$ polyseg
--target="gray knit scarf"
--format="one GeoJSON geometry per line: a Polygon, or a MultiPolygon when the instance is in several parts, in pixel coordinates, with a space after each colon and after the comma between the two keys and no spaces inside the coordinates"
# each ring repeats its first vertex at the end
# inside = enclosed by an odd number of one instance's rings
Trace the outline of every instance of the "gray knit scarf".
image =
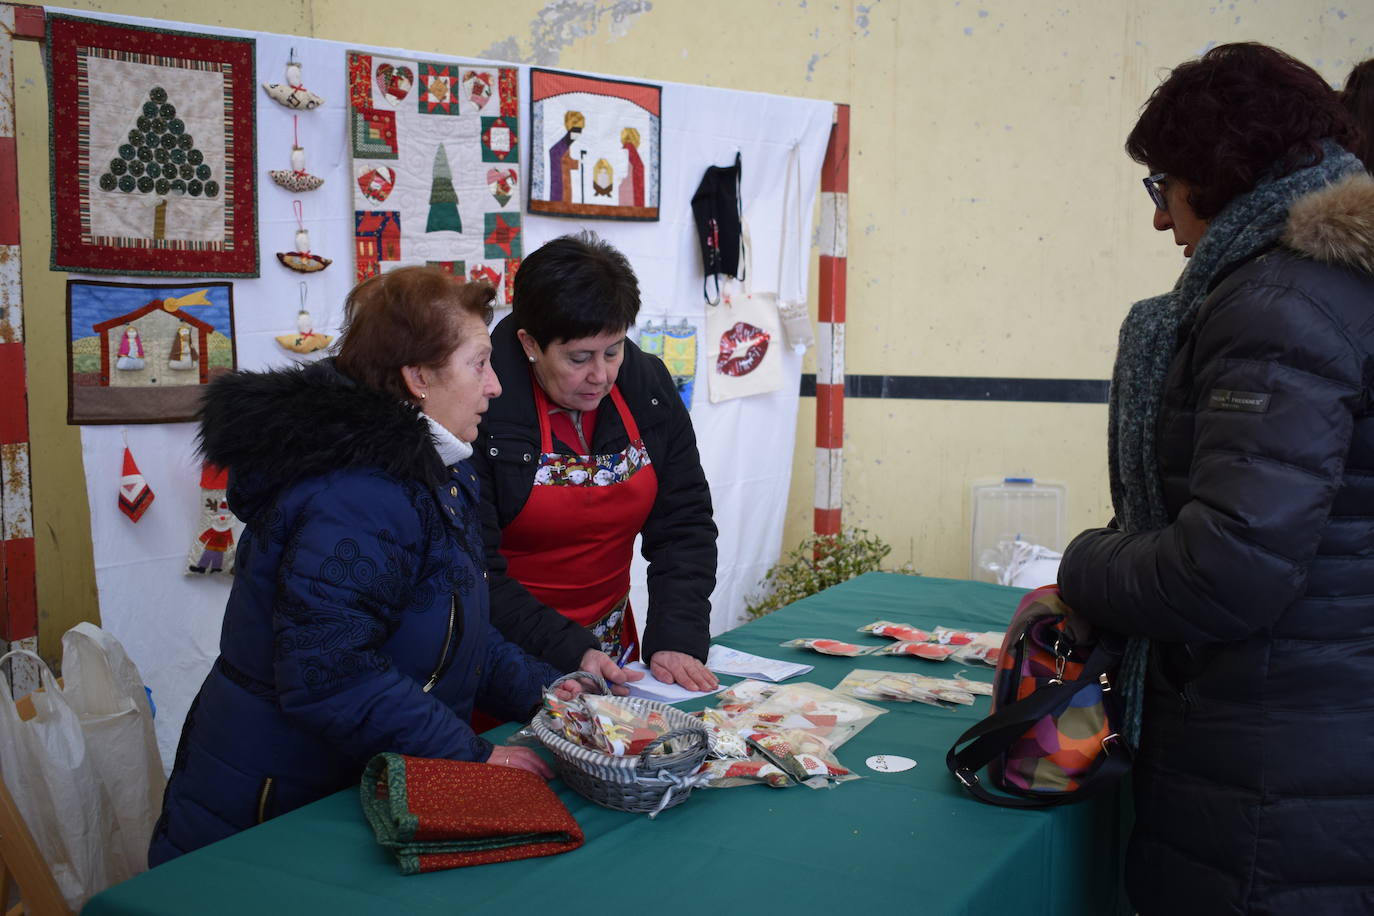
{"type": "MultiPolygon", "coordinates": [[[[1179,346],[1178,329],[1194,315],[1211,290],[1215,279],[1226,269],[1252,257],[1275,244],[1284,230],[1290,206],[1295,200],[1362,169],[1358,159],[1331,140],[1325,140],[1322,162],[1276,179],[1262,179],[1254,189],[1231,200],[1211,222],[1172,291],[1134,303],[1122,325],[1110,391],[1108,444],[1111,493],[1117,524],[1127,534],[1160,529],[1169,523],[1156,454],[1155,429],[1168,370],[1179,346]]],[[[1123,736],[1133,747],[1138,746],[1149,640],[1137,636],[1129,641],[1120,676],[1126,709],[1123,736]]]]}

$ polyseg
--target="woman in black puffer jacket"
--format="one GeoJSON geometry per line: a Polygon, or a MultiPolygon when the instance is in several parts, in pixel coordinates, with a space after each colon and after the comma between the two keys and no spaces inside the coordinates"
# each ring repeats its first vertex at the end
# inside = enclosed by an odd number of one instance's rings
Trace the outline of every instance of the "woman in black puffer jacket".
{"type": "Polygon", "coordinates": [[[1093,624],[1134,636],[1127,664],[1143,671],[1135,774],[1136,820],[1127,863],[1127,892],[1142,915],[1374,913],[1374,361],[1374,183],[1345,148],[1355,133],[1334,92],[1312,69],[1269,47],[1225,45],[1177,68],[1153,94],[1126,144],[1129,154],[1149,169],[1155,228],[1170,230],[1190,261],[1173,292],[1135,304],[1122,327],[1110,405],[1109,443],[1115,524],[1080,534],[1066,550],[1059,577],[1064,600],[1093,624]]]}

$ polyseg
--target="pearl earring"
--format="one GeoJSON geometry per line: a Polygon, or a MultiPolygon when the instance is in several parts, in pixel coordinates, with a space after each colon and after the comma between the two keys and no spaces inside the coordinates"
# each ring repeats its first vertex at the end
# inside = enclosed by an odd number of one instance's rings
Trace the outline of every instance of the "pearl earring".
{"type": "Polygon", "coordinates": [[[419,395],[420,399],[424,400],[427,396],[427,394],[423,392],[422,391],[419,395]]]}
{"type": "Polygon", "coordinates": [[[535,357],[531,355],[532,356],[527,356],[528,361],[532,364],[536,362],[536,358],[535,357]]]}

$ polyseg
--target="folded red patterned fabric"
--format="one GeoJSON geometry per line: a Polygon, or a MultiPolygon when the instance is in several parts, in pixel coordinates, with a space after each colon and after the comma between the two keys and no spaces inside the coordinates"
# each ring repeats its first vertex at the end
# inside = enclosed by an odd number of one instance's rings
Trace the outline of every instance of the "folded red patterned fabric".
{"type": "Polygon", "coordinates": [[[561,853],[579,847],[584,841],[583,832],[563,803],[540,777],[527,771],[491,764],[412,757],[386,752],[371,759],[364,771],[359,788],[363,810],[380,844],[392,850],[404,875],[561,853]]]}

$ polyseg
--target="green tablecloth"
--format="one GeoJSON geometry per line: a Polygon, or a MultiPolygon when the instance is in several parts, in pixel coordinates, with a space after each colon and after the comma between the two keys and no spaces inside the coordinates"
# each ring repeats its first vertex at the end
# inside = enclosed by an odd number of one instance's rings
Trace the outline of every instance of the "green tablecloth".
{"type": "MultiPolygon", "coordinates": [[[[881,704],[890,710],[845,744],[837,757],[865,777],[830,789],[746,787],[696,790],[687,803],[651,819],[597,807],[553,783],[586,833],[586,845],[564,855],[409,877],[400,876],[393,858],[377,845],[363,818],[356,790],[344,791],[160,867],[96,896],[82,912],[95,916],[116,914],[319,913],[526,913],[685,912],[997,914],[1103,914],[1115,911],[1119,846],[1116,802],[1111,798],[1050,811],[1003,810],[978,804],[963,794],[944,766],[944,752],[961,731],[988,712],[988,698],[979,697],[974,707],[949,711],[919,704],[881,704]],[[867,757],[882,752],[916,758],[918,766],[902,773],[874,773],[863,765],[867,757]]],[[[881,643],[854,630],[877,619],[978,629],[1004,629],[1022,591],[988,584],[870,573],[721,636],[719,642],[746,652],[813,663],[815,671],[795,679],[833,687],[852,668],[881,668],[952,676],[959,669],[990,680],[991,670],[893,657],[838,658],[778,647],[792,637],[833,637],[861,643],[881,643]]]]}

